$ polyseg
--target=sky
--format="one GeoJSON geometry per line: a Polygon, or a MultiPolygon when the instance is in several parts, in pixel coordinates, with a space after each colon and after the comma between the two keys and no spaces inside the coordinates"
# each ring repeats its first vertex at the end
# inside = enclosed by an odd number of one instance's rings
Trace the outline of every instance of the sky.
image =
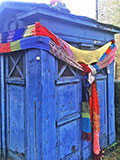
{"type": "MultiPolygon", "coordinates": [[[[66,7],[70,10],[72,14],[83,16],[86,16],[91,18],[95,18],[95,6],[96,6],[95,4],[96,0],[62,0],[62,2],[66,4],[66,7]]],[[[22,1],[29,2],[44,3],[49,4],[50,2],[50,0],[8,0],[11,1],[22,1]]],[[[7,0],[0,0],[0,2],[5,1],[7,0]]]]}

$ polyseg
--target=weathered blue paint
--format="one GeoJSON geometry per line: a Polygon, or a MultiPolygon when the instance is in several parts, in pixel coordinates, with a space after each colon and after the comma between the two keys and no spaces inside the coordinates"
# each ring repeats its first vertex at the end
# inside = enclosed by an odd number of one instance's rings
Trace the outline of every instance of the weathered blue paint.
{"type": "Polygon", "coordinates": [[[25,55],[25,59],[26,77],[26,81],[25,98],[26,96],[25,105],[25,118],[26,116],[25,124],[26,122],[25,129],[26,127],[25,135],[26,139],[25,148],[26,156],[25,154],[25,159],[35,159],[33,160],[42,159],[42,140],[41,138],[43,137],[42,130],[42,125],[41,123],[43,119],[42,118],[42,110],[41,106],[42,102],[41,91],[42,93],[41,76],[41,61],[36,61],[36,57],[39,56],[41,56],[40,50],[29,50],[25,55]],[[33,53],[34,51],[34,55],[33,53]]]}
{"type": "MultiPolygon", "coordinates": [[[[60,68],[58,67],[59,63],[58,60],[47,52],[41,49],[29,49],[24,51],[15,53],[11,53],[1,56],[1,106],[0,111],[2,115],[0,119],[1,128],[0,126],[0,137],[1,141],[0,146],[2,155],[4,160],[10,158],[13,160],[80,160],[86,160],[90,159],[92,151],[92,146],[91,142],[83,141],[81,137],[81,113],[82,91],[82,77],[80,72],[65,64],[60,68]],[[66,77],[62,75],[66,69],[69,75],[66,77]],[[24,56],[22,61],[21,53],[24,56]],[[13,70],[17,68],[16,72],[13,70]],[[15,56],[19,53],[17,57],[15,56]]],[[[1,21],[0,30],[1,32],[11,30],[22,27],[25,27],[38,21],[49,29],[74,46],[80,48],[94,49],[99,46],[100,46],[114,38],[114,34],[120,31],[118,27],[99,23],[92,19],[85,17],[77,16],[69,14],[68,10],[63,10],[59,11],[56,9],[44,4],[39,4],[16,2],[5,2],[1,4],[0,11],[0,23],[1,21]]],[[[104,72],[96,76],[98,89],[98,94],[100,105],[100,144],[101,148],[104,148],[115,141],[115,131],[114,100],[114,64],[110,64],[110,73],[104,72]]]]}
{"type": "Polygon", "coordinates": [[[114,61],[109,67],[110,73],[108,75],[108,97],[112,97],[110,98],[112,99],[108,98],[108,111],[109,115],[108,120],[108,126],[109,124],[108,128],[109,132],[109,137],[108,135],[109,139],[109,144],[112,144],[115,140],[115,116],[114,101],[114,78],[113,80],[114,74],[114,61]]]}
{"type": "Polygon", "coordinates": [[[5,83],[5,66],[4,61],[5,63],[4,58],[4,56],[1,56],[1,108],[2,118],[1,118],[2,120],[1,125],[2,123],[1,130],[1,157],[4,157],[5,160],[7,156],[7,139],[6,126],[7,128],[6,120],[7,116],[6,118],[6,108],[5,101],[6,103],[5,98],[5,88],[6,90],[5,83]]]}
{"type": "Polygon", "coordinates": [[[41,106],[42,110],[42,136],[43,134],[42,141],[42,159],[49,159],[50,156],[51,158],[52,159],[56,159],[56,122],[55,124],[56,116],[56,111],[55,94],[55,58],[49,54],[44,51],[41,51],[41,77],[42,97],[42,102],[41,106]]]}
{"type": "MultiPolygon", "coordinates": [[[[67,79],[69,79],[69,83],[63,78],[61,79],[61,83],[56,83],[56,104],[57,102],[56,108],[57,122],[56,120],[57,130],[57,137],[58,141],[57,152],[57,159],[70,159],[77,160],[81,159],[82,155],[80,153],[82,152],[81,139],[81,123],[80,119],[81,115],[81,104],[82,94],[77,94],[80,93],[82,89],[81,84],[81,78],[80,74],[78,77],[77,72],[76,75],[74,79],[74,81],[72,81],[71,77],[67,79]],[[71,78],[71,82],[70,84],[70,80],[71,78]],[[79,77],[79,81],[78,80],[79,77]],[[75,80],[76,78],[76,82],[75,80]]],[[[57,80],[56,78],[56,81],[59,81],[59,79],[57,80]]]]}
{"type": "Polygon", "coordinates": [[[108,107],[107,100],[107,75],[103,75],[105,74],[101,75],[97,75],[97,88],[99,101],[100,111],[100,147],[103,148],[107,147],[108,145],[108,120],[107,122],[108,117],[106,116],[108,116],[107,107],[108,107]]]}

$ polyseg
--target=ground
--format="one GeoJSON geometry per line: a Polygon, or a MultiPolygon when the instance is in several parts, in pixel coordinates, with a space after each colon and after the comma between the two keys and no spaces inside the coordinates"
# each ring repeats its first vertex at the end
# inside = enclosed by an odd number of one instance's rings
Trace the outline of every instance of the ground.
{"type": "Polygon", "coordinates": [[[103,154],[103,156],[102,160],[120,160],[120,140],[118,140],[118,141],[113,144],[113,145],[106,149],[105,150],[103,154]]]}

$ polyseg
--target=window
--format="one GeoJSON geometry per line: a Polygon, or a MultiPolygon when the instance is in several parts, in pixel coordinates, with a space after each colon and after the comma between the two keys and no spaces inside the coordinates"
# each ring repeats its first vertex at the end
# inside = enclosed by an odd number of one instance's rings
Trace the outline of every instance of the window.
{"type": "Polygon", "coordinates": [[[11,54],[8,55],[8,74],[7,78],[9,79],[12,78],[24,79],[24,67],[23,63],[24,65],[24,60],[23,51],[20,52],[19,50],[19,52],[15,52],[11,54]]]}
{"type": "Polygon", "coordinates": [[[64,61],[58,60],[58,75],[59,79],[61,77],[75,77],[76,75],[76,69],[75,69],[72,67],[63,62],[64,61]]]}

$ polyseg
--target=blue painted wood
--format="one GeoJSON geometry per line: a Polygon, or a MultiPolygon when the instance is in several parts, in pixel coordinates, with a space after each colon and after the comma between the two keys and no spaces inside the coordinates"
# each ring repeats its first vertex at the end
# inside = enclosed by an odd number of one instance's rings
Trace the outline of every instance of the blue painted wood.
{"type": "Polygon", "coordinates": [[[106,148],[108,145],[108,119],[107,121],[108,117],[108,113],[107,106],[108,108],[107,99],[107,76],[105,75],[98,75],[97,78],[97,89],[99,101],[100,111],[100,147],[102,148],[106,148]]]}
{"type": "Polygon", "coordinates": [[[72,120],[74,121],[65,124],[61,126],[57,129],[58,138],[59,143],[57,149],[57,159],[64,159],[75,160],[79,160],[80,158],[80,133],[79,135],[80,131],[80,127],[79,127],[80,125],[79,120],[72,120]]]}
{"type": "Polygon", "coordinates": [[[1,154],[4,160],[6,159],[6,129],[5,131],[6,125],[6,114],[5,99],[5,81],[4,66],[5,68],[4,63],[4,56],[1,56],[1,108],[2,116],[1,114],[2,118],[2,126],[1,127],[2,131],[1,129],[2,134],[1,137],[2,135],[1,139],[2,137],[1,142],[1,148],[2,146],[1,150],[1,154]]]}
{"type": "Polygon", "coordinates": [[[11,158],[10,154],[9,153],[11,152],[13,156],[12,158],[18,157],[17,159],[22,160],[24,159],[24,154],[25,156],[24,149],[24,127],[24,122],[25,124],[24,117],[24,98],[25,96],[24,91],[24,87],[23,82],[22,80],[22,85],[20,84],[20,80],[19,78],[19,83],[17,83],[17,78],[14,78],[14,83],[6,83],[12,78],[8,76],[8,55],[5,56],[5,67],[1,69],[3,73],[2,72],[2,77],[4,77],[4,98],[5,96],[4,101],[2,104],[2,105],[4,108],[5,116],[6,114],[4,121],[6,127],[5,128],[5,133],[6,133],[4,137],[5,139],[5,147],[6,151],[5,153],[6,155],[5,160],[8,158],[11,158]],[[5,80],[7,79],[8,81],[5,80]],[[16,80],[16,84],[15,82],[16,80]]]}
{"type": "Polygon", "coordinates": [[[109,128],[108,126],[109,134],[109,144],[112,144],[115,140],[116,136],[115,131],[115,111],[114,96],[114,62],[109,66],[110,72],[108,75],[108,116],[109,114],[108,118],[109,128]]]}
{"type": "MultiPolygon", "coordinates": [[[[81,137],[81,113],[82,87],[81,74],[77,71],[73,71],[73,77],[68,76],[66,77],[61,77],[61,74],[58,75],[58,63],[56,59],[46,51],[34,49],[25,50],[25,60],[24,67],[25,75],[22,75],[22,79],[6,77],[8,71],[8,67],[4,67],[4,56],[1,57],[1,109],[2,115],[1,122],[2,120],[1,133],[1,150],[4,155],[4,160],[7,160],[7,156],[14,160],[57,160],[87,160],[91,158],[92,146],[91,142],[83,141],[81,137]]],[[[0,23],[1,21],[0,31],[6,31],[26,26],[35,22],[38,21],[53,32],[65,40],[78,47],[84,46],[91,47],[101,46],[108,41],[114,38],[112,34],[120,32],[120,28],[99,23],[92,19],[84,17],[68,14],[68,10],[62,12],[43,4],[27,3],[5,2],[1,4],[0,11],[0,23]]],[[[112,63],[110,66],[110,75],[98,74],[97,77],[98,93],[100,105],[100,144],[102,149],[115,141],[114,97],[114,67],[112,63]]],[[[6,66],[8,65],[7,59],[6,61],[6,66]]],[[[61,69],[61,73],[65,72],[61,69]]]]}
{"type": "MultiPolygon", "coordinates": [[[[8,83],[8,89],[7,93],[9,93],[7,97],[9,101],[8,105],[7,110],[10,120],[9,120],[10,134],[7,138],[8,149],[19,152],[25,155],[17,157],[21,160],[25,157],[27,159],[40,159],[41,157],[48,158],[52,156],[54,159],[57,155],[57,159],[79,159],[83,156],[83,159],[89,159],[91,155],[91,143],[85,141],[81,141],[80,115],[81,91],[81,79],[74,81],[68,77],[70,83],[65,83],[64,79],[61,83],[55,83],[57,70],[55,66],[55,58],[47,52],[43,51],[35,50],[30,50],[26,52],[26,88],[24,91],[23,81],[17,83],[8,83]],[[23,97],[26,97],[25,104],[21,103],[19,107],[17,101],[25,102],[24,101],[23,97]],[[18,112],[22,113],[21,114],[21,118],[16,119],[17,117],[18,112]],[[19,132],[19,136],[23,136],[20,139],[18,136],[16,130],[19,132]],[[40,61],[35,60],[39,55],[40,61]],[[17,143],[18,138],[21,143],[17,143]],[[66,141],[65,137],[69,138],[66,141]],[[16,108],[12,108],[13,105],[16,108]],[[24,124],[25,128],[22,128],[24,124]],[[22,132],[24,129],[24,135],[22,132]],[[52,146],[52,151],[50,150],[52,146]],[[48,133],[52,133],[52,135],[48,133]],[[25,148],[25,152],[23,151],[25,148]]],[[[101,135],[100,139],[101,147],[105,147],[107,144],[107,133],[108,135],[106,117],[107,117],[106,104],[106,81],[107,75],[97,75],[98,87],[98,94],[102,111],[101,114],[101,123],[102,128],[101,135]],[[99,95],[101,91],[104,92],[103,96],[99,95]]],[[[12,154],[13,158],[18,155],[12,154]]],[[[73,79],[75,80],[75,76],[73,79]]],[[[11,155],[9,152],[9,156],[11,155]]]]}
{"type": "Polygon", "coordinates": [[[7,157],[8,160],[10,159],[11,160],[24,160],[24,156],[18,153],[17,154],[13,154],[15,153],[10,150],[8,150],[7,157]]]}
{"type": "Polygon", "coordinates": [[[60,80],[58,80],[57,79],[56,84],[62,84],[65,83],[63,84],[72,83],[70,82],[75,83],[80,82],[80,79],[79,78],[75,78],[68,77],[64,78],[60,78],[60,80]]]}
{"type": "Polygon", "coordinates": [[[41,51],[41,77],[42,95],[42,102],[41,106],[42,110],[42,136],[43,134],[42,141],[42,158],[45,159],[56,159],[56,122],[56,107],[55,90],[55,57],[54,57],[47,52],[43,51],[41,51]]]}
{"type": "MultiPolygon", "coordinates": [[[[74,41],[72,40],[75,36],[75,38],[81,37],[80,38],[84,39],[95,40],[106,41],[110,41],[112,38],[112,36],[110,32],[105,32],[105,33],[101,30],[97,29],[84,26],[84,25],[71,22],[64,21],[64,31],[63,28],[63,21],[59,19],[54,19],[50,17],[48,19],[48,16],[45,17],[40,14],[39,15],[37,20],[35,20],[34,20],[35,18],[33,17],[34,23],[33,21],[34,24],[35,22],[36,21],[40,21],[40,23],[56,34],[62,36],[66,35],[67,36],[71,37],[70,41],[74,41]],[[51,25],[51,23],[53,24],[55,25],[51,25]]],[[[30,24],[28,20],[27,26],[28,25],[30,24]]]]}
{"type": "Polygon", "coordinates": [[[91,158],[92,152],[92,142],[89,142],[85,140],[82,140],[82,153],[83,151],[82,159],[85,160],[89,160],[91,158]]]}
{"type": "Polygon", "coordinates": [[[82,158],[81,159],[85,160],[89,160],[91,158],[92,154],[92,142],[87,141],[82,139],[82,158]],[[87,154],[86,155],[86,153],[87,153],[87,154]]]}
{"type": "Polygon", "coordinates": [[[24,99],[25,95],[24,94],[24,87],[12,85],[10,85],[8,86],[7,95],[8,93],[7,97],[9,98],[7,104],[7,111],[8,124],[7,128],[8,140],[7,138],[8,145],[7,147],[14,152],[18,152],[20,154],[25,154],[24,151],[24,125],[25,121],[24,118],[24,99]]]}
{"type": "MultiPolygon", "coordinates": [[[[76,160],[81,159],[82,155],[83,154],[79,154],[82,153],[81,140],[81,126],[80,122],[81,112],[81,101],[82,95],[77,93],[81,93],[81,77],[76,75],[78,77],[62,77],[62,79],[59,84],[59,78],[57,75],[56,78],[58,77],[58,79],[56,79],[56,103],[56,116],[57,136],[57,159],[63,159],[76,160]],[[67,80],[69,80],[69,83],[67,83],[67,80]],[[75,80],[76,78],[76,82],[75,80]],[[79,82],[78,80],[79,78],[79,82]]],[[[56,67],[56,69],[56,75],[58,72],[56,67]]]]}
{"type": "Polygon", "coordinates": [[[63,120],[65,117],[71,115],[69,116],[76,114],[80,114],[80,108],[79,104],[80,102],[78,98],[79,89],[78,86],[79,83],[77,83],[75,84],[71,82],[71,84],[64,84],[64,83],[62,84],[57,86],[57,106],[58,112],[57,114],[58,118],[57,116],[58,121],[63,120]]]}
{"type": "Polygon", "coordinates": [[[42,131],[42,110],[41,106],[42,100],[41,94],[42,90],[41,79],[41,60],[36,60],[36,57],[41,57],[41,55],[40,50],[31,49],[26,52],[26,62],[25,60],[26,68],[26,80],[25,99],[25,135],[26,139],[25,144],[25,150],[26,154],[25,156],[25,160],[41,160],[43,152],[42,151],[42,141],[44,133],[43,135],[42,131]]]}
{"type": "Polygon", "coordinates": [[[41,6],[41,8],[37,10],[35,9],[33,10],[19,15],[19,19],[24,19],[22,20],[29,21],[31,17],[32,19],[32,24],[34,20],[34,19],[38,18],[38,13],[39,15],[42,14],[45,18],[47,14],[47,18],[49,15],[49,19],[51,16],[51,19],[61,19],[62,21],[66,21],[80,24],[91,27],[98,28],[102,30],[114,32],[117,31],[118,27],[114,27],[110,25],[106,25],[101,23],[99,23],[93,19],[91,19],[87,17],[80,16],[76,16],[71,14],[66,14],[63,12],[59,12],[57,9],[53,8],[49,8],[49,6],[45,5],[43,6],[45,7],[41,6]],[[35,17],[33,16],[36,15],[35,17]]]}

